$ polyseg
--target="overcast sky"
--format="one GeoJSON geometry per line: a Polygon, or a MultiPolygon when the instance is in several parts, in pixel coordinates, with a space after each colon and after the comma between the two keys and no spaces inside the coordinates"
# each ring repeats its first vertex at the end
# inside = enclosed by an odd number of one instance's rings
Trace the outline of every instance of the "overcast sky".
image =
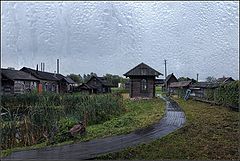
{"type": "Polygon", "coordinates": [[[136,2],[66,2],[2,2],[1,16],[2,44],[2,67],[13,67],[18,70],[24,66],[36,69],[36,65],[45,62],[46,66],[46,71],[53,72],[56,70],[56,59],[60,58],[60,72],[65,75],[71,73],[80,74],[94,72],[100,76],[107,73],[122,75],[130,69],[140,63],[144,62],[164,74],[164,59],[167,59],[167,67],[168,73],[174,73],[177,77],[182,76],[187,76],[192,78],[196,78],[196,74],[199,73],[199,79],[203,80],[208,76],[220,77],[225,76],[231,76],[238,80],[239,69],[239,6],[238,2],[136,2]]]}

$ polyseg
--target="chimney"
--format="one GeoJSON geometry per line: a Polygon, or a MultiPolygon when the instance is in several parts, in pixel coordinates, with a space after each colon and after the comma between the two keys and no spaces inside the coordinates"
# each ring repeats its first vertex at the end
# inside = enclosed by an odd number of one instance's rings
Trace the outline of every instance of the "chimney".
{"type": "Polygon", "coordinates": [[[37,63],[36,70],[38,73],[38,65],[37,63]]]}
{"type": "Polygon", "coordinates": [[[42,63],[41,61],[40,70],[41,72],[42,70],[42,63]]]}
{"type": "Polygon", "coordinates": [[[45,63],[43,63],[43,73],[45,70],[45,63]]]}
{"type": "Polygon", "coordinates": [[[59,59],[57,59],[57,74],[59,74],[59,59]]]}

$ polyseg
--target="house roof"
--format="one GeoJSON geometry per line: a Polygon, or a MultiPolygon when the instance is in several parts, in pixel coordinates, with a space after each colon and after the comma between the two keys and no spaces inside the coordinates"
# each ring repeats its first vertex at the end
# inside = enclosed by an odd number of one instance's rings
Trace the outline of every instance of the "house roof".
{"type": "Polygon", "coordinates": [[[233,81],[235,80],[231,77],[221,77],[223,78],[219,78],[218,77],[217,82],[223,83],[226,83],[228,81],[233,81]]]}
{"type": "Polygon", "coordinates": [[[79,86],[78,87],[78,88],[83,89],[97,89],[97,87],[93,85],[89,85],[85,83],[84,83],[79,86]]]}
{"type": "Polygon", "coordinates": [[[59,77],[63,77],[59,74],[56,74],[47,72],[38,71],[30,68],[24,67],[23,68],[19,70],[29,73],[34,76],[38,78],[38,79],[45,80],[57,81],[61,78],[59,77]],[[58,75],[58,77],[56,76],[58,75]]]}
{"type": "Polygon", "coordinates": [[[179,81],[181,82],[176,82],[170,83],[169,87],[185,87],[190,85],[191,83],[191,81],[179,81]]]}
{"type": "Polygon", "coordinates": [[[126,73],[123,75],[127,77],[130,76],[156,76],[163,75],[163,74],[159,72],[147,65],[143,63],[140,63],[140,64],[130,70],[126,73]]]}
{"type": "Polygon", "coordinates": [[[34,81],[38,81],[40,80],[30,74],[23,71],[9,69],[5,69],[1,68],[1,74],[8,78],[8,79],[15,80],[29,80],[34,81]]]}
{"type": "Polygon", "coordinates": [[[75,84],[75,82],[69,77],[65,77],[61,79],[63,79],[63,80],[70,84],[75,84]]]}
{"type": "Polygon", "coordinates": [[[172,72],[171,74],[169,74],[166,78],[165,82],[168,82],[172,76],[173,77],[177,80],[177,79],[172,72]]]}
{"type": "Polygon", "coordinates": [[[90,79],[91,81],[94,77],[95,78],[101,83],[105,86],[113,87],[113,85],[109,82],[108,81],[105,77],[101,77],[93,76],[86,82],[87,85],[89,81],[90,83],[90,79]]]}
{"type": "Polygon", "coordinates": [[[208,82],[198,82],[193,84],[192,83],[191,88],[216,88],[220,86],[220,83],[214,82],[216,83],[208,82]]]}

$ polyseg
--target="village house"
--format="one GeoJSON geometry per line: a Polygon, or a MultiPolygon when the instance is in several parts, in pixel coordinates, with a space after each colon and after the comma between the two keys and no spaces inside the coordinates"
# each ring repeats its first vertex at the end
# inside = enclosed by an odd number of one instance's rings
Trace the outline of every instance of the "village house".
{"type": "Polygon", "coordinates": [[[217,81],[219,83],[229,83],[233,81],[236,81],[231,77],[227,77],[223,76],[222,78],[218,78],[217,81]]]}
{"type": "Polygon", "coordinates": [[[173,73],[172,73],[168,75],[165,80],[164,85],[165,89],[168,90],[169,90],[169,85],[174,82],[178,82],[177,78],[175,77],[173,73]]]}
{"type": "Polygon", "coordinates": [[[35,90],[37,90],[37,87],[40,81],[40,80],[30,74],[23,71],[20,71],[12,69],[2,69],[1,67],[1,91],[3,95],[8,94],[21,94],[29,92],[35,90]]]}
{"type": "Polygon", "coordinates": [[[169,84],[169,90],[170,94],[177,94],[177,95],[182,97],[183,96],[184,96],[187,90],[187,88],[188,90],[190,86],[192,82],[193,81],[182,81],[178,82],[173,82],[169,84]]]}
{"type": "Polygon", "coordinates": [[[130,78],[130,96],[131,98],[138,97],[147,98],[151,98],[155,97],[155,78],[162,74],[149,66],[143,63],[141,63],[123,75],[130,78]]]}
{"type": "Polygon", "coordinates": [[[112,87],[114,86],[110,84],[106,79],[107,78],[101,77],[93,76],[85,83],[84,83],[77,88],[78,91],[85,93],[93,94],[93,93],[97,94],[98,93],[110,93],[111,91],[111,87],[112,87]]]}
{"type": "Polygon", "coordinates": [[[192,84],[190,87],[191,92],[191,96],[194,97],[202,98],[206,99],[210,92],[213,93],[214,93],[214,89],[218,88],[218,87],[222,84],[218,82],[199,82],[192,84]]]}
{"type": "Polygon", "coordinates": [[[60,93],[71,92],[72,92],[72,88],[75,83],[71,78],[68,78],[60,74],[53,73],[40,71],[38,70],[31,69],[31,68],[24,67],[20,70],[32,75],[40,80],[39,87],[38,85],[38,90],[39,92],[43,91],[60,93]]]}

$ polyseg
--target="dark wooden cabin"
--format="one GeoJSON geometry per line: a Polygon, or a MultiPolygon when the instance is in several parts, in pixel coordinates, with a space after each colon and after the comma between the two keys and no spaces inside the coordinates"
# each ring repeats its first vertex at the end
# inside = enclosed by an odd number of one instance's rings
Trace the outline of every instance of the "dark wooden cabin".
{"type": "Polygon", "coordinates": [[[40,71],[29,68],[24,67],[20,70],[26,72],[32,75],[40,80],[39,89],[41,91],[54,92],[59,93],[71,92],[72,89],[71,88],[75,82],[70,78],[68,78],[60,74],[53,73],[40,71]]]}
{"type": "Polygon", "coordinates": [[[170,84],[174,82],[178,82],[177,78],[175,77],[173,73],[171,74],[170,74],[166,77],[165,82],[165,88],[168,89],[170,84]]]}
{"type": "Polygon", "coordinates": [[[187,89],[189,89],[192,82],[193,81],[181,81],[179,82],[174,82],[169,84],[169,90],[170,88],[169,92],[172,94],[177,94],[179,96],[184,96],[186,92],[187,89]]]}
{"type": "Polygon", "coordinates": [[[78,87],[78,91],[85,93],[90,93],[88,94],[96,93],[94,94],[101,93],[110,93],[111,91],[111,87],[113,87],[113,85],[112,85],[103,77],[92,76],[86,83],[84,83],[78,87]]]}
{"type": "Polygon", "coordinates": [[[11,69],[1,69],[1,90],[2,94],[21,94],[29,92],[36,89],[39,82],[39,79],[25,72],[11,69]]]}
{"type": "Polygon", "coordinates": [[[123,75],[130,78],[130,96],[131,98],[138,97],[147,98],[151,98],[155,97],[155,78],[162,74],[149,66],[143,63],[141,63],[123,75]]]}
{"type": "Polygon", "coordinates": [[[210,92],[214,93],[214,90],[220,86],[222,84],[218,82],[198,82],[196,83],[195,83],[190,86],[191,92],[192,93],[191,95],[192,97],[205,98],[203,99],[207,98],[207,94],[210,92]]]}
{"type": "Polygon", "coordinates": [[[229,83],[235,81],[232,77],[221,77],[223,78],[218,78],[217,81],[219,83],[229,83]]]}

